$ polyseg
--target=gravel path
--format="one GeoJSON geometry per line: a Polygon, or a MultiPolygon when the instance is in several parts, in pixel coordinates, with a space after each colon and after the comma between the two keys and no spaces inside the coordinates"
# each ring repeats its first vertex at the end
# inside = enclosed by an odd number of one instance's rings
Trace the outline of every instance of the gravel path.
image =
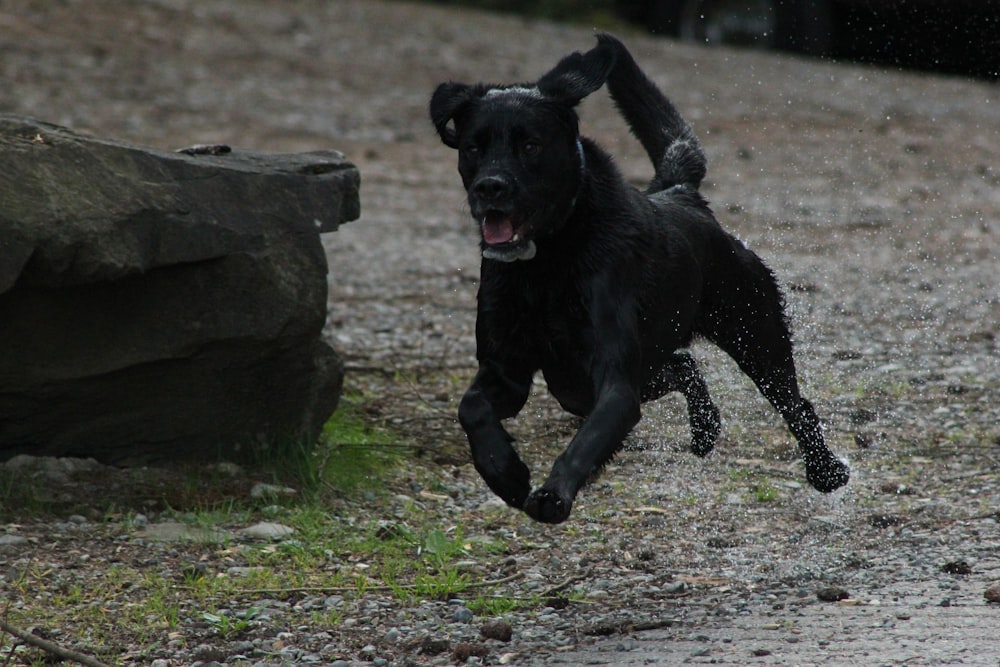
{"type": "MultiPolygon", "coordinates": [[[[572,522],[558,527],[539,526],[496,504],[465,460],[462,433],[448,416],[474,367],[473,323],[477,274],[476,231],[467,221],[453,154],[436,140],[425,113],[429,94],[440,80],[531,80],[565,54],[592,45],[591,30],[426,6],[376,1],[159,0],[122,6],[16,0],[0,6],[0,111],[26,114],[102,135],[166,148],[214,142],[274,151],[342,149],[362,171],[362,218],[327,238],[331,275],[329,336],[353,370],[348,387],[385,396],[379,417],[408,431],[429,455],[414,461],[414,479],[436,479],[435,493],[418,483],[385,507],[344,506],[345,520],[392,519],[414,501],[471,539],[503,538],[509,551],[469,566],[507,595],[541,595],[545,604],[503,615],[492,639],[462,600],[402,603],[388,591],[362,595],[277,595],[256,602],[253,627],[242,639],[222,643],[195,622],[148,653],[123,648],[120,664],[256,664],[521,664],[1000,665],[1000,604],[986,604],[984,593],[1000,580],[1000,373],[997,334],[1000,311],[1000,89],[994,84],[800,60],[785,56],[699,48],[622,33],[637,59],[670,95],[700,135],[710,159],[705,191],[723,223],[767,259],[787,287],[805,390],[824,420],[832,447],[853,463],[850,487],[828,497],[809,490],[784,426],[730,361],[706,345],[695,348],[724,419],[723,442],[707,460],[695,460],[683,450],[688,435],[678,399],[651,404],[618,461],[579,498],[572,522]],[[302,621],[312,609],[337,609],[339,625],[302,621]],[[818,589],[842,588],[844,600],[821,601],[818,589]]],[[[56,563],[77,572],[119,561],[179,569],[200,557],[215,563],[215,547],[149,541],[138,534],[134,518],[101,520],[82,510],[56,523],[11,523],[0,537],[0,568],[15,572],[26,563],[56,563]]],[[[513,427],[538,476],[574,427],[540,388],[513,427]]],[[[582,106],[584,131],[614,152],[627,175],[641,184],[651,167],[602,92],[582,106]]],[[[83,505],[100,494],[95,478],[126,486],[137,472],[83,468],[38,472],[83,505]]],[[[150,488],[170,483],[153,473],[150,488]]]]}

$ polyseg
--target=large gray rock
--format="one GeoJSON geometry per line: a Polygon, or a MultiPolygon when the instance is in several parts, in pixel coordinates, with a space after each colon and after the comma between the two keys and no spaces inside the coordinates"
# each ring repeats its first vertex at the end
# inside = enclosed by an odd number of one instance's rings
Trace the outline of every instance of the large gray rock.
{"type": "Polygon", "coordinates": [[[312,443],[339,400],[343,364],[320,336],[326,315],[327,265],[319,235],[359,215],[357,170],[338,153],[276,154],[241,153],[199,154],[171,153],[77,135],[64,128],[24,118],[0,115],[0,460],[17,454],[90,456],[104,462],[129,463],[196,457],[237,456],[262,447],[279,448],[312,443]]]}

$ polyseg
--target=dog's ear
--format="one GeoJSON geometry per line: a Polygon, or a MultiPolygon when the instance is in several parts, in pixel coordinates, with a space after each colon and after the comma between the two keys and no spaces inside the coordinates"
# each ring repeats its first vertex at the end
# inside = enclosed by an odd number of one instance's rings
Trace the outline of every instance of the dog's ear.
{"type": "Polygon", "coordinates": [[[599,38],[597,46],[583,54],[576,52],[564,58],[537,82],[538,89],[544,96],[552,98],[573,106],[579,103],[582,99],[602,86],[614,66],[617,54],[615,44],[599,38]]]}
{"type": "Polygon", "coordinates": [[[432,96],[430,104],[430,113],[431,119],[444,144],[452,148],[459,148],[458,139],[454,124],[456,117],[462,114],[468,105],[472,103],[475,97],[472,86],[465,84],[453,82],[447,82],[439,85],[432,96]]]}

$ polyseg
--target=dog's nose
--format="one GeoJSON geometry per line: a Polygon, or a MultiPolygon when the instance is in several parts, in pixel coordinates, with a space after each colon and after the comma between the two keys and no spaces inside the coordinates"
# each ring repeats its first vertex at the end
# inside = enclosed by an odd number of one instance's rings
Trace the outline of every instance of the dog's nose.
{"type": "Polygon", "coordinates": [[[508,195],[510,191],[510,185],[506,178],[499,176],[489,176],[481,179],[476,182],[473,187],[474,194],[483,200],[488,201],[493,201],[498,200],[508,195]]]}

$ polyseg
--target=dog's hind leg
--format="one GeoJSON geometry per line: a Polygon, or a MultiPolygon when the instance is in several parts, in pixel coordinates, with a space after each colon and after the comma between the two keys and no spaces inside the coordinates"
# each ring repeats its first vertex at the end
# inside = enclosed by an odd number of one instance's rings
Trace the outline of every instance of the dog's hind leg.
{"type": "Polygon", "coordinates": [[[694,358],[687,349],[682,348],[675,351],[668,357],[659,380],[647,394],[647,398],[658,397],[672,391],[678,391],[685,397],[692,437],[690,451],[700,457],[707,456],[714,447],[721,429],[720,413],[710,396],[707,386],[694,358]]]}
{"type": "Polygon", "coordinates": [[[707,337],[728,353],[781,415],[797,440],[809,483],[820,492],[831,492],[849,481],[849,468],[832,453],[825,443],[820,422],[810,402],[801,397],[793,357],[791,338],[783,311],[781,295],[768,269],[755,256],[745,266],[750,269],[750,274],[743,276],[726,290],[726,302],[709,315],[710,330],[705,332],[707,337]]]}
{"type": "Polygon", "coordinates": [[[825,443],[820,422],[811,403],[800,395],[792,354],[790,340],[775,335],[776,329],[758,321],[754,327],[743,330],[743,337],[718,342],[735,359],[740,367],[754,382],[760,391],[782,416],[798,443],[809,483],[819,491],[830,492],[846,484],[849,479],[849,469],[830,450],[825,443]]]}
{"type": "Polygon", "coordinates": [[[686,401],[692,438],[690,450],[699,457],[707,456],[714,447],[721,429],[720,413],[710,396],[706,383],[692,355],[685,350],[677,350],[671,357],[679,383],[679,389],[686,401]]]}

